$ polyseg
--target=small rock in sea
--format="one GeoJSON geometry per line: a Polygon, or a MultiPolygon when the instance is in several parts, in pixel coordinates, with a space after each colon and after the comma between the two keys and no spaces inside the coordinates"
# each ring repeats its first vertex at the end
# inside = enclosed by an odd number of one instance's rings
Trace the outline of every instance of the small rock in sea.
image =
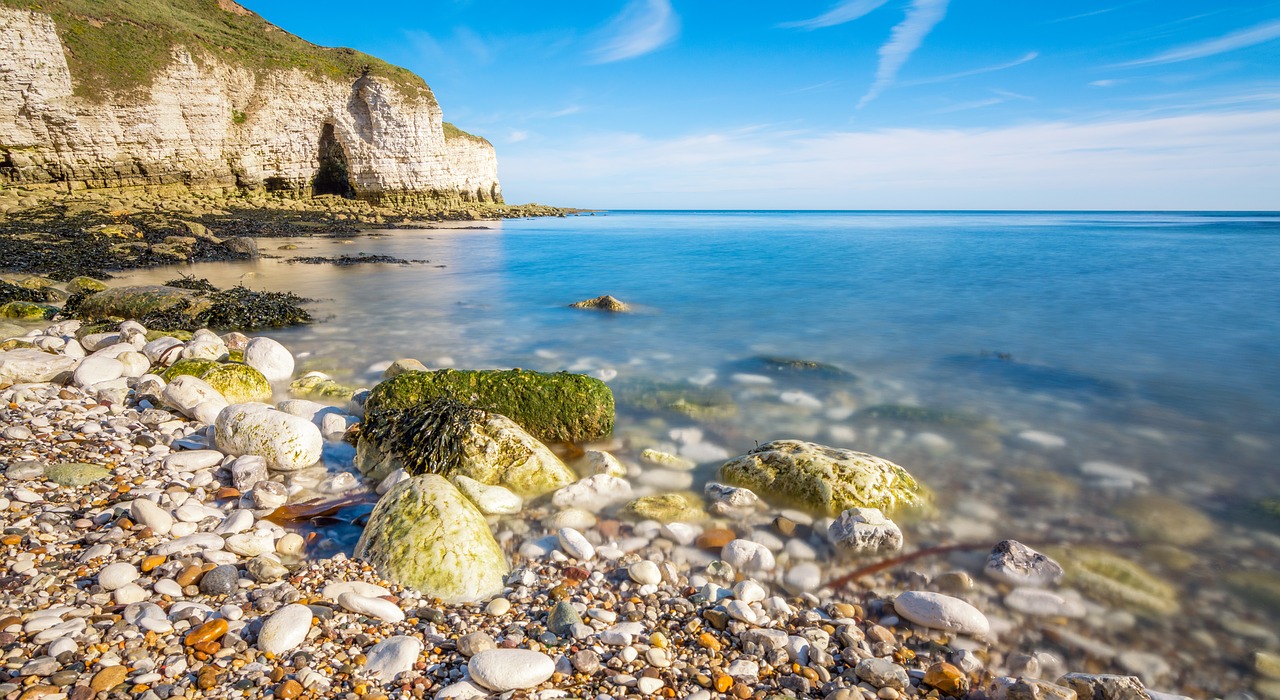
{"type": "Polygon", "coordinates": [[[243,493],[248,493],[260,482],[268,478],[267,464],[265,458],[258,455],[243,455],[235,459],[230,466],[230,470],[233,486],[243,493]]]}
{"type": "Polygon", "coordinates": [[[903,547],[903,536],[900,528],[877,508],[852,508],[844,511],[829,525],[827,532],[828,540],[843,550],[859,554],[898,551],[903,547]]]}
{"type": "Polygon", "coordinates": [[[417,638],[403,635],[389,637],[375,645],[365,652],[364,674],[372,678],[385,682],[392,681],[399,675],[412,669],[424,648],[423,642],[417,638]]]}
{"type": "Polygon", "coordinates": [[[1095,486],[1109,491],[1129,491],[1150,485],[1150,478],[1145,474],[1135,469],[1103,461],[1090,461],[1080,464],[1080,472],[1092,481],[1095,486]]]}
{"type": "Polygon", "coordinates": [[[573,303],[569,305],[571,308],[588,309],[604,311],[616,313],[622,313],[630,311],[630,306],[610,295],[602,296],[573,303]]]}
{"type": "Polygon", "coordinates": [[[1057,584],[1064,576],[1064,568],[1051,558],[1034,550],[1015,540],[1005,540],[998,543],[992,551],[987,561],[984,571],[990,577],[1013,586],[1035,586],[1044,587],[1057,584]]]}
{"type": "Polygon", "coordinates": [[[719,557],[737,571],[769,571],[775,568],[776,562],[772,552],[762,544],[744,539],[735,539],[724,546],[719,557]]]}
{"type": "Polygon", "coordinates": [[[1017,437],[1024,442],[1041,448],[1050,450],[1063,448],[1067,444],[1065,439],[1060,436],[1048,432],[1033,430],[1026,430],[1017,434],[1017,437]]]}
{"type": "Polygon", "coordinates": [[[598,474],[570,484],[556,491],[552,496],[552,504],[560,508],[577,508],[598,513],[609,505],[631,499],[631,484],[627,480],[606,474],[598,474]]]}
{"type": "Polygon", "coordinates": [[[472,680],[482,686],[496,692],[504,692],[532,688],[537,686],[549,679],[555,671],[555,661],[541,652],[522,649],[495,649],[478,653],[470,658],[468,667],[472,680]]]}
{"type": "Polygon", "coordinates": [[[280,657],[302,644],[311,628],[313,615],[311,609],[302,604],[290,604],[281,608],[274,613],[263,623],[258,635],[257,648],[280,657]]]}
{"type": "Polygon", "coordinates": [[[817,592],[822,583],[822,569],[814,562],[803,562],[794,565],[785,574],[783,580],[783,586],[794,595],[817,592]]]}
{"type": "Polygon", "coordinates": [[[758,507],[760,500],[756,494],[749,489],[716,482],[708,482],[704,488],[704,494],[710,503],[709,510],[713,513],[724,515],[743,513],[749,513],[758,507]]]}
{"type": "Polygon", "coordinates": [[[204,574],[200,581],[199,590],[206,595],[213,596],[230,595],[239,589],[239,573],[237,567],[232,564],[225,564],[216,567],[204,574]]]}
{"type": "Polygon", "coordinates": [[[1077,618],[1083,617],[1087,612],[1083,603],[1048,590],[1030,587],[1020,587],[1012,590],[1004,597],[1004,603],[1007,608],[1030,616],[1041,617],[1054,617],[1077,618]]]}
{"type": "Polygon", "coordinates": [[[921,591],[909,591],[901,594],[894,600],[894,608],[901,617],[922,626],[974,636],[986,636],[990,630],[989,622],[984,614],[965,601],[938,593],[921,591]]]}
{"type": "Polygon", "coordinates": [[[650,448],[642,451],[640,455],[640,459],[648,464],[668,469],[679,471],[688,471],[692,470],[696,467],[696,463],[688,459],[650,448]]]}
{"type": "Polygon", "coordinates": [[[595,450],[588,450],[573,464],[580,477],[585,478],[599,474],[622,478],[627,476],[627,468],[611,454],[607,452],[595,450]]]}
{"type": "Polygon", "coordinates": [[[260,481],[252,490],[251,495],[255,508],[262,510],[273,510],[286,504],[289,496],[286,488],[282,483],[271,481],[260,481]]]}

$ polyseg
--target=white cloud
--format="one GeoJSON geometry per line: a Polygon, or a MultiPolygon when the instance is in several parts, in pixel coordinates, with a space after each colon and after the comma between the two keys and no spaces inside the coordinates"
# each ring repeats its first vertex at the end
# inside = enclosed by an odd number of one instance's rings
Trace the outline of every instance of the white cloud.
{"type": "Polygon", "coordinates": [[[1048,209],[1278,209],[1280,200],[1273,183],[1280,181],[1280,108],[1246,111],[1191,114],[1165,118],[1133,117],[1086,123],[1051,122],[982,129],[885,129],[869,131],[783,131],[761,126],[663,139],[623,133],[607,133],[563,139],[545,138],[499,152],[503,183],[511,201],[538,201],[563,205],[612,208],[1048,209]]]}
{"type": "Polygon", "coordinates": [[[1223,36],[1168,50],[1148,58],[1119,64],[1118,67],[1135,67],[1179,62],[1212,56],[1267,42],[1280,37],[1280,19],[1249,28],[1236,31],[1223,36]]]}
{"type": "Polygon", "coordinates": [[[810,30],[843,24],[861,18],[885,4],[889,0],[843,0],[821,15],[811,19],[784,23],[778,26],[790,28],[801,28],[810,30]]]}
{"type": "Polygon", "coordinates": [[[906,86],[922,85],[939,83],[971,76],[1001,71],[1022,65],[1036,59],[1039,55],[1037,51],[1032,51],[1017,59],[999,64],[928,78],[906,81],[899,84],[906,86]]]}
{"type": "Polygon", "coordinates": [[[631,0],[619,15],[614,17],[603,31],[598,44],[592,53],[594,63],[606,63],[633,58],[655,51],[674,40],[679,32],[679,19],[668,0],[631,0]]]}
{"type": "Polygon", "coordinates": [[[529,137],[529,131],[524,130],[511,129],[506,139],[507,143],[518,143],[527,140],[529,137]]]}
{"type": "Polygon", "coordinates": [[[900,69],[920,46],[927,35],[945,16],[949,0],[913,0],[904,20],[893,28],[890,38],[879,50],[880,60],[874,83],[858,104],[859,110],[872,101],[893,83],[900,69]]]}

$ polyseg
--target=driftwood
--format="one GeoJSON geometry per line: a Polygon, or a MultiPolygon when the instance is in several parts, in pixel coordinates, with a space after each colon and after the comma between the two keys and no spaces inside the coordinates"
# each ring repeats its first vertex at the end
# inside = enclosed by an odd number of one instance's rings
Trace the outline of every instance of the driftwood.
{"type": "Polygon", "coordinates": [[[315,499],[300,503],[281,506],[264,518],[278,525],[284,525],[310,522],[318,518],[332,516],[344,509],[349,507],[376,502],[376,497],[371,494],[363,494],[334,499],[315,499]]]}

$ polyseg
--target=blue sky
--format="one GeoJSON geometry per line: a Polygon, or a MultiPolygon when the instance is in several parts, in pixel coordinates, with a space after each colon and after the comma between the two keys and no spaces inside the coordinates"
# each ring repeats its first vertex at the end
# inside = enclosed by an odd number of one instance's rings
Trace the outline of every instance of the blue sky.
{"type": "Polygon", "coordinates": [[[284,28],[321,45],[350,46],[412,69],[433,86],[448,120],[495,143],[507,201],[608,208],[931,208],[1280,209],[1280,1],[1088,0],[1013,3],[990,0],[853,0],[776,3],[643,0],[550,3],[456,0],[366,3],[358,8],[332,0],[249,0],[243,4],[284,28]]]}

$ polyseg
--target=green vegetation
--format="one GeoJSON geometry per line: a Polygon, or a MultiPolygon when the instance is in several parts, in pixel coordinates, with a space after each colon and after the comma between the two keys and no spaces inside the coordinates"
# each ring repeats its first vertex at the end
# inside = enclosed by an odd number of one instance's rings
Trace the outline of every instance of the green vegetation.
{"type": "Polygon", "coordinates": [[[348,82],[367,74],[391,84],[410,95],[422,96],[434,102],[434,96],[421,78],[407,70],[351,49],[319,47],[284,31],[229,0],[0,0],[0,6],[46,13],[53,18],[64,47],[77,96],[101,102],[110,94],[146,89],[159,71],[172,62],[172,50],[181,45],[198,61],[215,59],[256,71],[297,69],[319,77],[348,82]]]}
{"type": "Polygon", "coordinates": [[[237,125],[244,124],[247,120],[247,116],[244,112],[237,110],[232,110],[232,122],[237,125]]]}
{"type": "Polygon", "coordinates": [[[442,125],[444,135],[446,139],[464,139],[488,145],[492,144],[485,138],[466,132],[449,122],[443,122],[442,125]]]}

